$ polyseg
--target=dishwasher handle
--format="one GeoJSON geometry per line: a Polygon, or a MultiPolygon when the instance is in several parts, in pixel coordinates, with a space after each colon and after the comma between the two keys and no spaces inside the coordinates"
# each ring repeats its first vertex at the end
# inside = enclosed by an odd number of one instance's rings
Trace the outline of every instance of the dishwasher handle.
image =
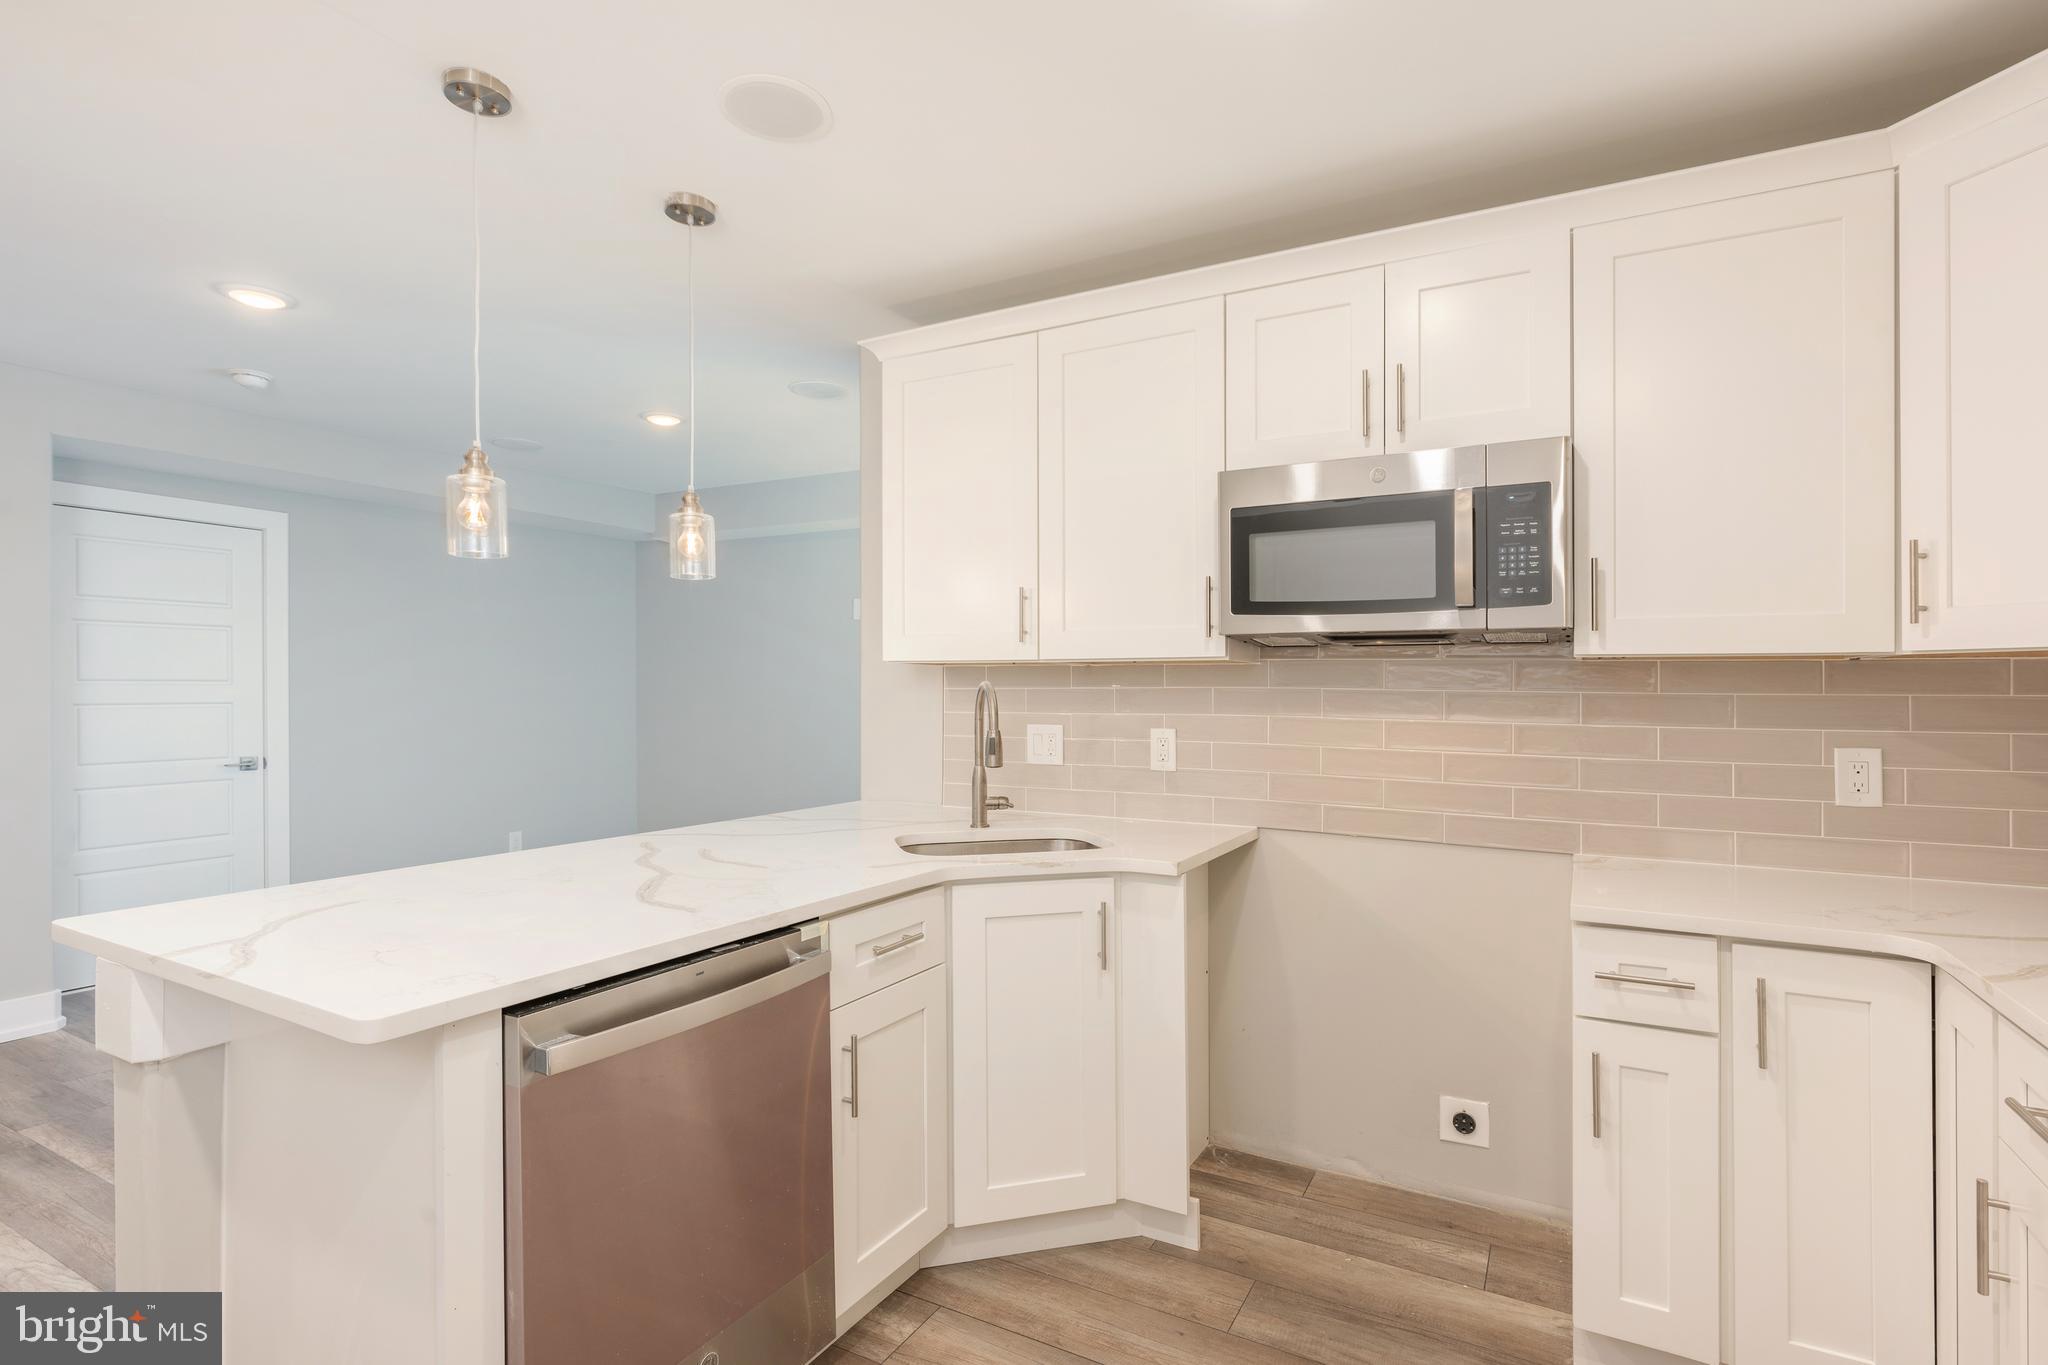
{"type": "Polygon", "coordinates": [[[787,966],[714,994],[587,1035],[567,1033],[534,1045],[528,1059],[528,1069],[541,1076],[551,1077],[679,1034],[773,998],[826,975],[830,966],[823,949],[795,957],[787,966]]]}

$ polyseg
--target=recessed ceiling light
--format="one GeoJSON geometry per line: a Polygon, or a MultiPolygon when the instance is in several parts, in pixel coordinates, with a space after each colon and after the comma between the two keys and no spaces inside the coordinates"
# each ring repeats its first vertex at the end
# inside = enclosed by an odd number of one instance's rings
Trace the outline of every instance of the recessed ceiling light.
{"type": "Polygon", "coordinates": [[[797,380],[787,386],[790,392],[798,396],[811,399],[830,400],[844,397],[849,390],[843,385],[829,380],[797,380]]]}
{"type": "Polygon", "coordinates": [[[250,308],[262,311],[278,311],[294,307],[296,300],[279,292],[254,286],[225,284],[217,286],[218,290],[231,300],[250,308]]]}
{"type": "Polygon", "coordinates": [[[537,451],[543,448],[543,443],[529,438],[506,436],[492,436],[487,439],[490,444],[508,450],[523,452],[537,451]]]}
{"type": "Polygon", "coordinates": [[[272,384],[272,377],[269,373],[257,370],[237,368],[229,371],[227,376],[235,383],[243,387],[259,391],[267,389],[272,384]]]}
{"type": "Polygon", "coordinates": [[[829,131],[834,121],[831,108],[816,90],[791,78],[768,74],[754,74],[736,77],[721,88],[721,108],[728,121],[743,131],[768,140],[792,142],[815,140],[829,131]]]}
{"type": "Polygon", "coordinates": [[[660,411],[642,412],[642,419],[654,426],[664,428],[671,428],[680,425],[684,419],[675,414],[660,411]]]}

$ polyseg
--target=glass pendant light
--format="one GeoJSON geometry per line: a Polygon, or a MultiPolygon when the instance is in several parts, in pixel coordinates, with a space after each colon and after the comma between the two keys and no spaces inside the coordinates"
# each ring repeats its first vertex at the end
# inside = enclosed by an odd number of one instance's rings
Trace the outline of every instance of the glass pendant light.
{"type": "Polygon", "coordinates": [[[715,518],[704,511],[694,488],[694,454],[697,429],[695,395],[694,230],[716,221],[716,204],[702,196],[681,192],[671,195],[665,204],[665,215],[689,229],[688,268],[688,437],[689,463],[688,482],[677,509],[667,517],[667,527],[671,578],[702,582],[716,578],[715,518]]]}
{"type": "Polygon", "coordinates": [[[473,438],[459,471],[445,480],[444,513],[447,554],[472,559],[502,559],[509,554],[505,482],[493,472],[481,444],[481,386],[480,363],[481,311],[481,237],[477,131],[484,118],[504,116],[512,109],[509,89],[488,74],[468,67],[444,71],[444,94],[453,103],[473,115],[472,140],[473,311],[472,327],[473,438]]]}

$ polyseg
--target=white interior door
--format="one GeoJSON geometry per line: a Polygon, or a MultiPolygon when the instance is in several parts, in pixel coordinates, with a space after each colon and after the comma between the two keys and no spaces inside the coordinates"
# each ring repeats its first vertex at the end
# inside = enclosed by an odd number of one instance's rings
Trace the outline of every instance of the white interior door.
{"type": "Polygon", "coordinates": [[[1925,964],[1839,953],[1737,944],[1731,951],[1732,1293],[1736,1305],[1733,1358],[1747,1365],[1912,1365],[1935,1356],[1931,969],[1925,964]]]}
{"type": "Polygon", "coordinates": [[[964,1226],[1110,1204],[1117,1198],[1117,995],[1110,953],[1115,886],[1107,877],[1020,883],[977,883],[952,887],[954,1226],[964,1226]]]}
{"type": "MultiPolygon", "coordinates": [[[[73,507],[52,507],[53,675],[53,915],[63,917],[256,888],[265,884],[262,533],[256,530],[73,507]]],[[[65,990],[93,983],[91,957],[59,947],[56,985],[65,990]]]]}
{"type": "Polygon", "coordinates": [[[1230,295],[1226,302],[1227,466],[1235,469],[1377,454],[1384,449],[1384,269],[1372,267],[1230,295]]]}
{"type": "Polygon", "coordinates": [[[2041,460],[2041,376],[2048,371],[2048,254],[2042,244],[2042,223],[2048,220],[2048,100],[1908,158],[1899,169],[1901,514],[1902,554],[1909,557],[1917,541],[1921,612],[1903,602],[1903,647],[1908,650],[2036,649],[2048,644],[2048,581],[2039,566],[2037,511],[2048,498],[2048,461],[2041,460]]]}
{"type": "Polygon", "coordinates": [[[1891,174],[1882,172],[1605,223],[1575,233],[1574,350],[1579,652],[1599,654],[1888,653],[1894,641],[1893,190],[1891,174]]]}
{"type": "Polygon", "coordinates": [[[1207,299],[1057,328],[1039,334],[1039,536],[1041,659],[1199,658],[1223,655],[1215,581],[1219,552],[1217,475],[1223,470],[1223,303],[1207,299]]]}

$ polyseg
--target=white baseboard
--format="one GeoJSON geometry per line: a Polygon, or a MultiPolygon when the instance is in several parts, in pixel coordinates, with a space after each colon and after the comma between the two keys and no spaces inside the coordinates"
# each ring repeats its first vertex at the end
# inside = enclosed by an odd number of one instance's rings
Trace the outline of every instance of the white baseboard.
{"type": "Polygon", "coordinates": [[[52,991],[0,1001],[0,1043],[60,1030],[66,1025],[58,991],[52,991]]]}
{"type": "Polygon", "coordinates": [[[963,1228],[948,1228],[923,1254],[922,1265],[936,1266],[1144,1235],[1175,1246],[1196,1250],[1200,1243],[1199,1201],[1190,1197],[1186,1213],[1176,1214],[1127,1201],[1096,1208],[1049,1214],[963,1228]]]}

